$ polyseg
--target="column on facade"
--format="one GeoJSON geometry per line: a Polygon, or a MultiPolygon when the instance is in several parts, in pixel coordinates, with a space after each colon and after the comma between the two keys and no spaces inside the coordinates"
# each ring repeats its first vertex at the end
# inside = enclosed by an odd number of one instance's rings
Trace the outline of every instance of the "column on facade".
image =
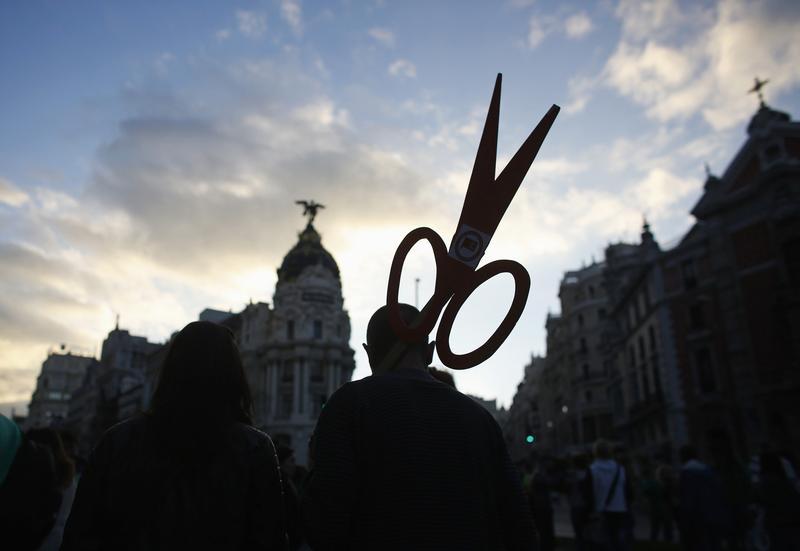
{"type": "Polygon", "coordinates": [[[302,389],[301,386],[301,372],[302,360],[298,358],[293,362],[293,399],[291,416],[296,418],[300,413],[300,402],[302,389]]]}
{"type": "Polygon", "coordinates": [[[279,396],[278,381],[280,368],[278,360],[267,363],[267,368],[269,372],[270,388],[271,394],[269,394],[269,419],[272,420],[277,417],[277,411],[279,396]]]}

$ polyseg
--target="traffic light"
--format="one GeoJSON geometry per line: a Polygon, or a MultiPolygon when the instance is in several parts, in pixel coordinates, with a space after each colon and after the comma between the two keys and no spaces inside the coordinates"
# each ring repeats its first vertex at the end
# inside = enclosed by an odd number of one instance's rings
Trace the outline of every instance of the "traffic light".
{"type": "Polygon", "coordinates": [[[532,434],[528,434],[525,439],[525,441],[529,444],[533,444],[535,441],[535,436],[532,434]]]}

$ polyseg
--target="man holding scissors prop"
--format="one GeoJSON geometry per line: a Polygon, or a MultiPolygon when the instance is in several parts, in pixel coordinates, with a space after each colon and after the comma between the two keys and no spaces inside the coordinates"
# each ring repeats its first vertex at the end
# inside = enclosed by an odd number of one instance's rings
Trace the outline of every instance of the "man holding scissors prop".
{"type": "Polygon", "coordinates": [[[488,359],[503,343],[522,314],[530,287],[529,275],[519,263],[501,259],[476,270],[494,232],[531,165],[559,110],[554,104],[496,179],[495,172],[501,79],[498,75],[461,215],[449,249],[432,229],[424,227],[411,231],[399,245],[391,267],[386,304],[373,315],[368,327],[366,348],[373,376],[343,385],[330,399],[319,418],[312,445],[313,468],[304,495],[304,515],[313,549],[537,549],[535,531],[517,473],[511,464],[499,426],[485,409],[456,390],[432,378],[427,371],[435,346],[442,363],[454,369],[468,369],[488,359]],[[515,294],[505,318],[485,343],[465,355],[452,353],[449,338],[457,314],[472,292],[489,279],[501,273],[509,273],[515,280],[515,294]],[[398,291],[403,262],[414,244],[426,239],[433,249],[437,270],[435,292],[422,311],[398,302],[398,291]],[[427,341],[441,313],[435,344],[427,341]]]}

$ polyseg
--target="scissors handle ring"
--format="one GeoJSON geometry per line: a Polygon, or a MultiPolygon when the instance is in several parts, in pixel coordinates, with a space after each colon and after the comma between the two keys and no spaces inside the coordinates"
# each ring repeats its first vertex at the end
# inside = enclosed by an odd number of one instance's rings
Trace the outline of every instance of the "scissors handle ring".
{"type": "Polygon", "coordinates": [[[435,231],[428,227],[418,227],[407,234],[400,244],[395,252],[391,267],[387,289],[387,313],[389,322],[397,336],[408,343],[420,340],[431,332],[436,323],[444,303],[450,296],[440,296],[439,289],[440,274],[443,268],[441,264],[442,260],[447,258],[447,249],[442,239],[435,231]],[[401,318],[398,303],[399,288],[402,271],[406,258],[412,247],[422,240],[427,240],[432,248],[437,269],[436,289],[433,296],[421,313],[421,317],[414,321],[410,326],[401,318]]]}
{"type": "Polygon", "coordinates": [[[530,288],[530,277],[525,268],[517,262],[510,260],[496,260],[475,271],[469,285],[455,294],[445,309],[437,331],[436,339],[438,356],[445,365],[452,369],[466,369],[476,366],[489,358],[503,343],[509,335],[520,318],[525,306],[530,288]],[[463,354],[453,354],[450,345],[450,336],[457,314],[470,295],[481,285],[493,277],[507,272],[514,278],[515,290],[513,300],[505,317],[497,328],[484,344],[470,352],[463,354]]]}

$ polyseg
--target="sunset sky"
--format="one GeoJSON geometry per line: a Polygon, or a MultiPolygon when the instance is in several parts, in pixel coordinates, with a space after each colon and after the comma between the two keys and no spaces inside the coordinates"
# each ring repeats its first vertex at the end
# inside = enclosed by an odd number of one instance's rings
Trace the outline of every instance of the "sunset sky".
{"type": "MultiPolygon", "coordinates": [[[[529,174],[496,233],[484,261],[509,257],[527,266],[533,285],[523,318],[501,350],[484,364],[455,376],[460,390],[509,404],[531,353],[545,353],[545,315],[558,311],[558,284],[563,272],[600,259],[607,242],[638,240],[644,214],[663,247],[681,236],[693,221],[688,213],[703,188],[704,163],[721,173],[745,138],[745,127],[759,103],[748,91],[756,75],[768,79],[766,102],[798,118],[800,103],[800,2],[552,1],[328,1],[270,0],[229,2],[102,2],[8,1],[0,4],[0,402],[2,411],[28,401],[48,348],[63,343],[94,354],[119,313],[122,327],[160,343],[208,307],[238,311],[250,300],[271,302],[278,266],[305,223],[294,199],[313,199],[326,205],[315,224],[340,267],[346,307],[351,315],[357,379],[370,373],[360,346],[370,313],[384,301],[391,256],[405,233],[419,225],[432,226],[448,242],[455,228],[496,74],[503,72],[498,171],[554,102],[563,107],[529,174]]],[[[455,328],[454,351],[466,352],[502,318],[512,293],[511,278],[486,285],[466,307],[455,328]]],[[[402,298],[413,303],[413,278],[420,277],[422,298],[433,292],[433,264],[420,247],[406,264],[402,298]]]]}

